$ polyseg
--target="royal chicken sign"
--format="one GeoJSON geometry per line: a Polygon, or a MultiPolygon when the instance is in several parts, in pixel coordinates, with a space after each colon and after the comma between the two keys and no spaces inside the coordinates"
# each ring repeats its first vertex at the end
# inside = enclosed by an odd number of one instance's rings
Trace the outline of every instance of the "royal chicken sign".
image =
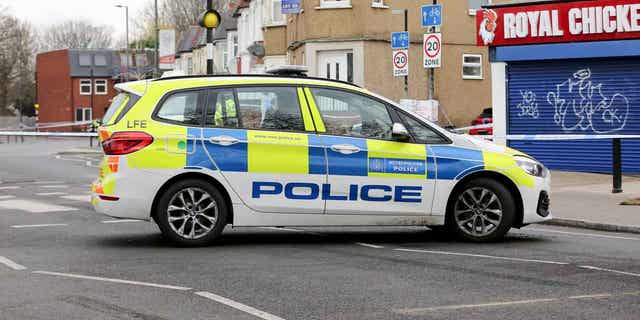
{"type": "Polygon", "coordinates": [[[485,9],[477,11],[477,44],[481,46],[499,46],[529,44],[591,41],[614,40],[640,38],[640,0],[635,1],[627,0],[604,0],[600,1],[583,1],[552,3],[548,3],[537,5],[499,7],[485,9]]]}

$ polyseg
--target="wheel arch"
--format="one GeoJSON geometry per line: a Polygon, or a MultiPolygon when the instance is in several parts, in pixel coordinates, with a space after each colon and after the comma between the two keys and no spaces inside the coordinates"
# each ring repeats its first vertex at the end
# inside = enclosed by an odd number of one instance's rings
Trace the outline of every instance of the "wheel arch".
{"type": "Polygon", "coordinates": [[[522,196],[516,184],[507,176],[501,173],[494,171],[482,170],[484,171],[476,171],[465,176],[457,182],[448,197],[446,208],[446,215],[449,216],[453,204],[457,195],[466,184],[473,179],[484,178],[492,179],[500,183],[505,186],[514,198],[516,206],[516,215],[513,227],[518,228],[523,227],[523,219],[524,209],[522,196]]]}
{"type": "Polygon", "coordinates": [[[224,198],[226,206],[229,210],[229,214],[227,224],[233,224],[234,219],[233,208],[231,198],[228,192],[224,186],[216,179],[208,175],[203,173],[193,172],[186,172],[177,175],[166,181],[159,189],[156,193],[152,203],[150,216],[155,220],[157,205],[159,200],[164,192],[173,184],[179,181],[189,179],[197,179],[202,180],[212,185],[218,189],[224,198]]]}

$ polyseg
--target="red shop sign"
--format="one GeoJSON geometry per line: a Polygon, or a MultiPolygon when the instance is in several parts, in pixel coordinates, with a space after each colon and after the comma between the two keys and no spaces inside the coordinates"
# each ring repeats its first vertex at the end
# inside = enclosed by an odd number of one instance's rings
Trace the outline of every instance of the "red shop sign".
{"type": "Polygon", "coordinates": [[[599,1],[583,1],[541,4],[537,5],[501,7],[479,10],[477,14],[477,44],[481,46],[498,46],[528,44],[612,40],[640,38],[640,1],[626,0],[601,0],[599,1]]]}

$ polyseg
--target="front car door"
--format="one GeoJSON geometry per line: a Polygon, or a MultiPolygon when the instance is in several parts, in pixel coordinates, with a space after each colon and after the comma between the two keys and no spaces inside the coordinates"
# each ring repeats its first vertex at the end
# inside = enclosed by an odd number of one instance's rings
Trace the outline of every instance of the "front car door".
{"type": "Polygon", "coordinates": [[[328,182],[322,193],[326,201],[326,214],[337,214],[426,215],[430,214],[435,189],[435,169],[427,160],[427,146],[419,143],[394,141],[392,137],[393,112],[387,104],[367,95],[341,89],[318,87],[305,88],[312,112],[316,115],[316,128],[325,146],[327,155],[328,182]]]}
{"type": "Polygon", "coordinates": [[[314,141],[315,135],[313,124],[301,90],[293,86],[243,86],[234,88],[211,89],[209,93],[203,136],[204,144],[214,167],[222,171],[223,176],[246,205],[256,211],[276,213],[304,213],[321,214],[324,210],[324,203],[320,196],[320,188],[326,182],[324,148],[314,141]]]}

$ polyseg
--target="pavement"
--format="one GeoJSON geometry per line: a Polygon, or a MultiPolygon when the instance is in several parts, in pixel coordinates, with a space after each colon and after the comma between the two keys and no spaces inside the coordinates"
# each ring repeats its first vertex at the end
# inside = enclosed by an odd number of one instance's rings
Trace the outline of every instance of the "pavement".
{"type": "Polygon", "coordinates": [[[616,231],[640,233],[640,206],[626,205],[621,205],[622,202],[640,197],[640,176],[624,176],[622,187],[624,193],[612,194],[612,179],[611,175],[570,172],[554,171],[551,173],[552,179],[552,202],[551,206],[554,219],[549,223],[557,225],[586,228],[607,231],[616,231]]]}

